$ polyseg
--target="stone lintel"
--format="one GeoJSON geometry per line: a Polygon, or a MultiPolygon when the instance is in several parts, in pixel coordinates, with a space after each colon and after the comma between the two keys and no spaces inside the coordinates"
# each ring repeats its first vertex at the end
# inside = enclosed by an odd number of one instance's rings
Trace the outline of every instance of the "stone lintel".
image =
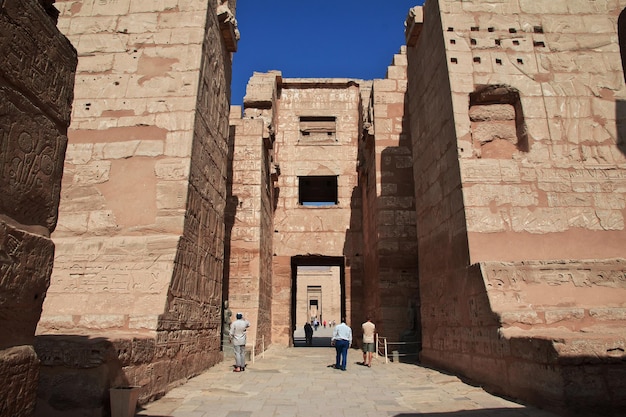
{"type": "Polygon", "coordinates": [[[286,79],[282,79],[281,88],[317,88],[338,89],[347,88],[355,86],[358,87],[363,80],[343,78],[290,78],[286,79]]]}
{"type": "Polygon", "coordinates": [[[405,24],[405,38],[407,46],[412,47],[416,45],[422,30],[424,19],[423,6],[417,6],[410,9],[405,24]]]}
{"type": "Polygon", "coordinates": [[[218,5],[217,12],[221,35],[229,52],[237,52],[237,43],[240,37],[236,19],[227,4],[218,5]]]}

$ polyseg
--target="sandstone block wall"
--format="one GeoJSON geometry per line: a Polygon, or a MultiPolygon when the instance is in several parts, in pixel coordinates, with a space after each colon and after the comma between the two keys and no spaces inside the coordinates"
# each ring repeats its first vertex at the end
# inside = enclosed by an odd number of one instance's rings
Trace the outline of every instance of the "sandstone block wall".
{"type": "Polygon", "coordinates": [[[375,159],[375,192],[365,196],[367,203],[374,202],[376,229],[363,231],[363,235],[375,245],[366,256],[367,260],[375,250],[376,268],[366,270],[366,281],[370,284],[364,287],[363,294],[364,300],[362,309],[364,314],[370,313],[379,333],[390,341],[401,341],[413,343],[406,346],[395,346],[401,350],[408,349],[416,353],[419,339],[418,317],[415,313],[419,310],[419,293],[417,275],[417,244],[413,173],[412,147],[406,103],[407,75],[407,56],[404,48],[395,55],[384,80],[373,80],[371,106],[374,155],[369,156],[375,159]],[[379,301],[367,301],[373,298],[379,301]]]}
{"type": "Polygon", "coordinates": [[[136,384],[142,386],[141,402],[164,392],[176,383],[205,369],[221,359],[220,345],[227,157],[229,130],[228,123],[232,52],[236,49],[237,32],[229,2],[146,2],[134,0],[102,1],[59,1],[61,13],[59,26],[80,52],[76,90],[65,168],[58,229],[53,238],[57,245],[52,283],[38,333],[46,336],[39,345],[43,353],[54,351],[54,341],[61,336],[81,335],[84,342],[71,344],[75,355],[86,360],[88,346],[103,337],[120,357],[107,354],[90,365],[49,358],[46,390],[42,390],[41,398],[49,414],[67,405],[52,402],[58,390],[75,390],[82,384],[100,393],[71,406],[75,409],[105,409],[110,384],[136,384]],[[73,385],[63,372],[76,373],[82,366],[85,370],[73,385]]]}
{"type": "MultiPolygon", "coordinates": [[[[233,312],[242,312],[251,325],[248,331],[247,345],[259,352],[271,343],[272,255],[274,196],[274,181],[276,177],[276,169],[271,161],[272,155],[273,136],[269,130],[269,124],[262,119],[241,119],[241,107],[233,107],[230,121],[233,132],[232,174],[230,180],[231,188],[228,199],[227,218],[232,217],[228,258],[229,263],[224,298],[228,299],[233,312]]],[[[270,79],[276,78],[270,75],[270,79]]]]}
{"type": "Polygon", "coordinates": [[[619,106],[624,94],[624,83],[617,40],[617,18],[626,2],[617,3],[608,1],[564,4],[516,1],[501,2],[502,9],[495,12],[483,2],[465,2],[460,10],[450,5],[443,9],[444,33],[453,96],[455,120],[461,159],[461,171],[472,262],[490,259],[514,260],[533,259],[584,259],[621,257],[626,241],[626,231],[624,227],[625,155],[619,138],[623,116],[619,106]],[[510,108],[509,123],[504,114],[475,114],[498,106],[510,108]],[[485,86],[502,86],[500,91],[485,86]]]}
{"type": "Polygon", "coordinates": [[[49,2],[27,1],[4,1],[0,7],[0,48],[3,58],[0,74],[0,192],[0,353],[0,393],[0,416],[33,416],[39,375],[39,361],[33,347],[35,331],[50,280],[54,250],[50,235],[56,226],[63,161],[66,149],[76,63],[76,51],[56,27],[56,11],[49,2]]]}
{"type": "Polygon", "coordinates": [[[414,150],[423,333],[423,360],[482,381],[495,390],[568,413],[594,413],[619,415],[625,409],[618,376],[623,374],[623,337],[618,335],[625,324],[620,317],[624,307],[621,284],[624,273],[621,250],[624,245],[622,177],[626,168],[622,147],[620,102],[624,89],[617,39],[617,16],[626,5],[613,2],[530,2],[522,1],[427,2],[423,9],[415,9],[409,23],[416,36],[409,34],[409,101],[414,150]],[[590,393],[583,386],[592,379],[604,388],[590,393]],[[506,268],[494,267],[493,261],[511,262],[506,268]]]}

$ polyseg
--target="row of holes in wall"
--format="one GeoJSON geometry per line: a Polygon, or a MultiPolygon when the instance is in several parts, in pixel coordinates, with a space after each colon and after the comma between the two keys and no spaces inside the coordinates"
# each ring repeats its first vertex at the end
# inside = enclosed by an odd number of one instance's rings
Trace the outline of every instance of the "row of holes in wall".
{"type": "MultiPolygon", "coordinates": [[[[503,65],[503,63],[502,59],[496,58],[495,61],[497,65],[503,65]]],[[[473,62],[477,63],[481,63],[481,58],[479,57],[474,57],[473,60],[473,62]]],[[[450,59],[451,63],[456,64],[458,63],[458,59],[454,57],[453,57],[450,59]]],[[[519,58],[517,58],[517,63],[521,65],[523,65],[524,64],[523,59],[519,58]]]]}
{"type": "MultiPolygon", "coordinates": [[[[538,47],[545,47],[545,43],[542,41],[533,41],[533,46],[538,47]]],[[[543,33],[543,28],[540,26],[534,26],[533,29],[534,33],[543,33]]],[[[477,40],[471,37],[470,41],[471,45],[477,45],[477,40]]],[[[501,46],[501,39],[495,39],[495,46],[501,46]]],[[[476,63],[481,63],[481,57],[474,57],[473,60],[476,63]]],[[[478,27],[472,27],[469,29],[473,32],[479,31],[481,29],[478,27]]],[[[458,63],[458,59],[454,57],[451,58],[451,63],[456,64],[458,63]]],[[[497,65],[503,65],[503,61],[498,58],[495,61],[497,65]]],[[[517,29],[513,28],[509,28],[508,31],[510,33],[517,33],[517,29]]],[[[517,58],[517,63],[521,65],[524,63],[522,58],[517,58]]],[[[489,27],[487,32],[495,32],[495,27],[489,27]]],[[[513,45],[518,45],[520,44],[519,40],[512,40],[513,45]]],[[[454,32],[454,27],[448,27],[448,32],[454,32]]],[[[450,39],[451,44],[456,44],[456,39],[450,39]]]]}
{"type": "MultiPolygon", "coordinates": [[[[533,32],[536,33],[544,33],[542,26],[534,26],[533,28],[533,32]]],[[[480,31],[480,27],[476,26],[470,28],[470,31],[475,32],[480,31]]],[[[513,34],[517,33],[517,29],[513,28],[508,28],[508,32],[513,34]]],[[[486,30],[489,32],[495,32],[495,28],[494,27],[490,27],[486,30]]],[[[453,32],[454,31],[454,27],[448,27],[447,31],[449,32],[453,32]]]]}
{"type": "MultiPolygon", "coordinates": [[[[545,43],[542,41],[533,41],[533,46],[536,47],[545,47],[545,43]]],[[[471,37],[470,41],[471,45],[477,45],[477,40],[471,37]]],[[[501,40],[499,39],[495,39],[495,45],[497,46],[501,46],[501,40]]],[[[517,45],[516,46],[520,44],[519,40],[512,40],[513,45],[517,45]]],[[[456,44],[456,40],[454,39],[450,39],[450,44],[456,44]]]]}

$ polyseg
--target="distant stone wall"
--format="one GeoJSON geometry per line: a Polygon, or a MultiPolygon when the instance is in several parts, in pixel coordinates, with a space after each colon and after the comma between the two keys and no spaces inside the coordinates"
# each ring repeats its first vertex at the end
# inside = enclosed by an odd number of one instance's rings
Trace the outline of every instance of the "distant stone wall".
{"type": "MultiPolygon", "coordinates": [[[[282,89],[277,111],[275,160],[280,166],[281,173],[277,183],[279,190],[274,221],[274,288],[278,291],[273,302],[272,318],[274,329],[286,329],[290,333],[300,323],[293,323],[295,316],[291,310],[293,297],[292,264],[294,257],[310,257],[311,262],[324,257],[343,264],[345,277],[344,286],[345,313],[352,326],[358,320],[351,304],[354,292],[353,283],[360,287],[362,280],[362,261],[360,257],[361,204],[356,171],[358,144],[361,121],[359,84],[355,81],[346,79],[282,79],[282,89]],[[301,188],[299,177],[337,177],[336,192],[338,203],[318,207],[299,204],[301,188]],[[321,126],[313,127],[318,121],[321,126]]],[[[279,343],[289,343],[290,334],[286,334],[287,338],[280,337],[279,343]]]]}
{"type": "Polygon", "coordinates": [[[35,331],[50,280],[54,250],[50,235],[56,226],[64,155],[66,150],[76,62],[76,51],[56,27],[56,11],[50,2],[6,0],[0,6],[0,49],[3,59],[0,68],[0,209],[0,331],[0,415],[14,417],[33,416],[39,375],[39,361],[33,347],[35,331]]]}
{"type": "Polygon", "coordinates": [[[38,332],[42,337],[38,346],[46,360],[46,386],[40,392],[42,415],[52,415],[65,407],[66,412],[106,412],[109,385],[134,384],[142,386],[140,402],[161,395],[175,384],[215,364],[222,356],[220,349],[226,172],[229,130],[228,123],[232,52],[236,51],[237,32],[233,13],[226,2],[179,2],[175,5],[134,0],[110,1],[60,2],[61,16],[59,26],[76,46],[80,55],[73,112],[64,175],[58,230],[52,237],[57,245],[52,283],[38,332]],[[73,342],[68,345],[77,361],[64,361],[53,354],[64,336],[73,342]],[[67,403],[59,402],[62,390],[79,393],[82,387],[90,387],[91,395],[74,395],[67,403]],[[89,348],[98,341],[103,354],[90,360],[89,348]]]}

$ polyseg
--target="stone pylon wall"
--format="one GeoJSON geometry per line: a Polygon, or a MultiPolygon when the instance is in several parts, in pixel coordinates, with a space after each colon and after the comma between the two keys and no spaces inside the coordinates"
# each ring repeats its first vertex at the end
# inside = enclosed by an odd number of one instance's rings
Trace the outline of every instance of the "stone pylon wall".
{"type": "Polygon", "coordinates": [[[276,103],[275,144],[274,162],[280,166],[280,175],[276,184],[279,190],[274,220],[274,248],[272,321],[274,342],[288,345],[294,326],[291,308],[295,295],[292,279],[294,257],[307,257],[314,264],[316,258],[323,262],[337,262],[344,265],[344,291],[345,312],[351,325],[355,326],[359,318],[353,315],[353,301],[359,299],[362,269],[360,234],[361,230],[361,194],[357,187],[356,169],[358,142],[362,125],[360,89],[356,81],[342,79],[282,79],[280,83],[281,93],[276,103]],[[337,192],[338,204],[320,207],[299,205],[299,178],[307,176],[337,176],[337,192]],[[335,120],[325,128],[335,131],[320,136],[302,137],[301,130],[309,128],[300,124],[304,119],[319,117],[335,120]]]}
{"type": "Polygon", "coordinates": [[[42,392],[43,413],[51,413],[60,405],[48,402],[58,390],[76,389],[78,385],[103,394],[101,399],[87,398],[69,408],[105,409],[108,385],[133,384],[142,386],[141,400],[166,392],[171,384],[200,372],[220,360],[221,297],[224,256],[224,226],[231,57],[236,48],[237,34],[232,10],[224,2],[147,2],[135,0],[101,1],[58,1],[61,14],[59,26],[77,48],[80,56],[57,232],[52,236],[57,245],[54,274],[39,329],[38,350],[47,354],[44,364],[51,365],[47,389],[42,392]],[[91,369],[70,381],[55,370],[86,367],[79,359],[67,360],[56,354],[61,336],[80,335],[64,345],[74,358],[83,358],[91,369]]]}
{"type": "Polygon", "coordinates": [[[370,227],[375,222],[375,229],[363,230],[364,240],[370,242],[364,262],[375,260],[375,267],[365,269],[366,283],[363,290],[363,313],[372,315],[372,320],[377,326],[377,331],[391,342],[407,342],[411,345],[396,345],[393,349],[417,351],[419,338],[419,291],[418,286],[414,188],[412,175],[413,167],[408,116],[406,109],[407,69],[406,52],[404,48],[395,55],[384,79],[374,80],[371,95],[371,143],[365,143],[363,152],[372,147],[369,157],[375,164],[372,178],[367,181],[373,180],[372,189],[364,196],[364,202],[375,216],[369,220],[370,227]]]}
{"type": "MultiPolygon", "coordinates": [[[[229,264],[225,278],[228,284],[225,296],[229,301],[233,314],[241,312],[251,325],[247,333],[247,345],[257,353],[271,343],[272,253],[274,192],[271,160],[273,139],[264,118],[241,118],[241,107],[233,106],[230,121],[234,136],[234,142],[232,160],[231,191],[229,195],[227,217],[233,219],[230,232],[229,264]]],[[[270,75],[270,80],[276,79],[270,75]]]]}
{"type": "Polygon", "coordinates": [[[0,68],[0,325],[0,416],[33,416],[39,375],[39,361],[33,347],[35,331],[50,280],[54,250],[50,235],[57,223],[57,214],[64,156],[66,148],[76,62],[76,51],[56,27],[56,10],[49,2],[8,0],[0,4],[0,49],[3,59],[0,68]]]}
{"type": "Polygon", "coordinates": [[[625,293],[623,253],[624,241],[624,176],[625,166],[620,105],[624,91],[616,23],[625,2],[529,2],[520,0],[496,2],[474,1],[427,1],[423,9],[415,9],[408,26],[409,92],[415,173],[423,333],[422,360],[479,380],[501,392],[571,413],[621,415],[626,403],[620,383],[626,370],[615,357],[623,358],[625,293]],[[592,379],[601,387],[591,393],[584,382],[592,379]]]}

